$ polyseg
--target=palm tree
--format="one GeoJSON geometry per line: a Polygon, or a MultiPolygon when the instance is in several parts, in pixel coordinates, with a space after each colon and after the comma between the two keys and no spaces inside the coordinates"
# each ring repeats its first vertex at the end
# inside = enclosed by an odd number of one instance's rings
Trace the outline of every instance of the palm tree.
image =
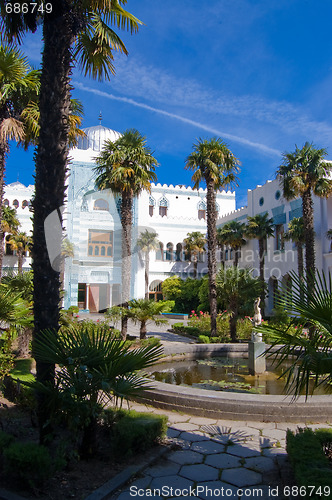
{"type": "Polygon", "coordinates": [[[129,302],[130,310],[130,316],[134,322],[140,322],[140,339],[142,340],[146,338],[147,328],[146,330],[147,321],[153,321],[157,325],[168,323],[166,319],[158,317],[161,313],[170,312],[174,306],[174,301],[160,301],[156,302],[152,300],[144,299],[134,299],[129,302]]]}
{"type": "Polygon", "coordinates": [[[224,268],[225,266],[225,239],[224,241],[225,236],[223,232],[222,231],[222,227],[219,227],[218,226],[216,235],[217,239],[217,245],[220,250],[220,257],[221,267],[224,268]]]}
{"type": "Polygon", "coordinates": [[[195,232],[187,233],[187,238],[184,239],[184,249],[187,253],[191,255],[191,261],[193,262],[194,270],[194,279],[198,278],[197,277],[198,257],[204,252],[204,248],[206,244],[206,239],[203,233],[197,231],[193,231],[195,232]]]}
{"type": "Polygon", "coordinates": [[[305,242],[305,234],[303,218],[302,217],[298,217],[292,219],[288,224],[288,231],[284,235],[284,240],[291,240],[295,243],[297,251],[298,265],[298,275],[302,277],[304,276],[303,251],[303,245],[305,242]]]}
{"type": "Polygon", "coordinates": [[[259,331],[268,335],[273,341],[270,348],[278,356],[278,365],[287,359],[291,363],[285,372],[288,376],[286,382],[286,388],[296,398],[303,390],[307,397],[310,391],[309,383],[312,383],[312,389],[322,385],[330,393],[332,378],[331,340],[332,336],[332,283],[331,276],[326,277],[319,273],[315,276],[311,276],[314,281],[312,286],[312,279],[303,280],[294,273],[290,274],[293,282],[292,296],[286,294],[278,298],[278,306],[284,310],[292,320],[289,326],[266,325],[259,327],[259,331]],[[305,325],[313,330],[312,335],[308,335],[301,325],[305,325]],[[279,346],[276,352],[274,346],[279,346]]]}
{"type": "Polygon", "coordinates": [[[217,243],[216,230],[217,211],[216,208],[216,191],[222,190],[228,186],[233,186],[237,185],[237,174],[239,170],[239,161],[231,152],[223,141],[219,138],[213,138],[209,140],[199,139],[193,146],[193,151],[188,157],[186,163],[186,169],[195,170],[192,178],[194,185],[194,189],[198,189],[201,182],[205,181],[207,189],[207,231],[208,253],[209,296],[211,320],[211,335],[216,336],[217,301],[216,280],[216,247],[217,243]]]}
{"type": "Polygon", "coordinates": [[[235,220],[228,222],[221,227],[217,229],[217,239],[225,245],[229,245],[234,251],[234,267],[238,267],[239,254],[241,247],[246,244],[246,240],[243,238],[246,233],[246,225],[235,220]]]}
{"type": "Polygon", "coordinates": [[[8,243],[12,249],[16,251],[18,259],[18,273],[22,275],[23,264],[23,260],[25,253],[31,249],[32,243],[32,238],[24,232],[18,232],[10,237],[8,243]]]}
{"type": "Polygon", "coordinates": [[[252,276],[252,272],[249,268],[240,269],[235,266],[233,266],[226,269],[220,269],[217,275],[217,286],[218,298],[221,302],[224,308],[230,313],[229,320],[230,333],[232,342],[237,342],[237,320],[240,314],[248,314],[252,308],[252,305],[260,290],[260,283],[259,279],[252,276]]]}
{"type": "MultiPolygon", "coordinates": [[[[157,165],[157,161],[152,155],[150,148],[146,144],[146,138],[135,129],[125,130],[123,135],[114,142],[107,141],[101,153],[96,159],[97,166],[95,170],[98,175],[96,180],[96,184],[99,189],[109,189],[113,192],[121,195],[122,252],[122,306],[127,308],[130,296],[131,276],[132,232],[132,210],[134,197],[139,195],[144,190],[150,192],[151,188],[150,182],[156,180],[156,175],[154,171],[157,165]]],[[[128,319],[127,315],[123,315],[122,320],[122,336],[125,340],[127,333],[127,327],[128,319]]]]}
{"type": "Polygon", "coordinates": [[[318,149],[312,143],[306,142],[301,150],[296,146],[295,152],[283,154],[284,163],[280,165],[277,171],[277,177],[279,177],[283,190],[284,197],[288,200],[301,196],[302,200],[303,217],[305,232],[305,251],[306,270],[307,276],[313,278],[315,271],[314,227],[313,204],[312,194],[321,197],[327,197],[332,191],[332,180],[330,176],[332,169],[332,164],[323,160],[327,153],[325,148],[318,149]]]}
{"type": "Polygon", "coordinates": [[[150,251],[159,249],[159,245],[158,234],[155,232],[147,229],[141,233],[137,241],[137,246],[144,252],[145,258],[145,298],[149,300],[149,259],[150,251]]]}
{"type": "MultiPolygon", "coordinates": [[[[21,115],[24,125],[24,137],[19,143],[26,150],[31,145],[38,145],[38,142],[40,130],[40,117],[39,102],[38,95],[36,100],[29,103],[23,111],[21,115]]],[[[72,148],[76,146],[79,137],[85,137],[85,132],[80,129],[84,113],[83,104],[77,99],[70,98],[70,110],[68,119],[69,121],[68,144],[69,148],[72,148]]]]}
{"type": "MultiPolygon", "coordinates": [[[[2,222],[4,180],[5,176],[5,165],[6,157],[9,151],[9,146],[8,141],[12,139],[19,141],[23,140],[25,131],[22,119],[22,112],[32,99],[36,98],[40,86],[39,77],[39,72],[30,68],[26,57],[15,47],[1,44],[0,47],[0,219],[2,222]]],[[[3,230],[0,240],[0,276],[1,274],[3,256],[3,230]]]]}
{"type": "Polygon", "coordinates": [[[83,436],[79,450],[83,456],[92,456],[96,451],[96,425],[103,408],[108,404],[115,404],[125,398],[136,395],[144,388],[148,388],[146,379],[138,372],[152,364],[161,356],[161,347],[151,346],[134,349],[110,335],[109,328],[95,325],[91,326],[82,324],[71,328],[62,328],[60,336],[55,336],[52,331],[44,331],[42,336],[35,341],[34,350],[36,357],[50,364],[57,364],[63,368],[56,371],[56,380],[55,384],[37,382],[30,385],[46,393],[47,410],[50,419],[59,418],[59,412],[66,416],[72,426],[71,430],[78,435],[79,431],[83,430],[83,436]]]}
{"type": "Polygon", "coordinates": [[[266,213],[248,217],[247,231],[246,235],[250,238],[257,239],[259,244],[259,260],[261,288],[261,304],[262,314],[264,314],[265,304],[265,276],[264,278],[265,251],[264,246],[267,238],[274,235],[274,227],[273,218],[269,218],[267,211],[266,213]]]}
{"type": "Polygon", "coordinates": [[[2,267],[4,247],[4,241],[6,233],[15,234],[20,224],[19,220],[17,218],[16,214],[16,210],[7,206],[2,206],[2,216],[0,230],[0,280],[2,273],[2,267]]]}
{"type": "MultiPolygon", "coordinates": [[[[37,25],[43,23],[43,47],[41,81],[39,105],[40,115],[40,131],[35,163],[36,170],[35,181],[35,196],[33,202],[34,217],[33,222],[34,315],[35,321],[34,336],[35,340],[44,329],[59,330],[60,272],[53,269],[49,260],[45,235],[44,222],[48,216],[56,211],[62,225],[62,215],[60,209],[64,204],[66,187],[65,182],[68,159],[70,100],[70,80],[72,68],[77,61],[84,73],[100,80],[104,77],[108,79],[114,71],[113,62],[113,51],[118,50],[127,54],[126,48],[120,38],[108,25],[115,25],[120,29],[127,29],[132,33],[137,31],[140,21],[121,7],[126,4],[126,0],[83,0],[78,3],[71,0],[67,2],[51,2],[51,11],[35,9],[34,13],[6,13],[5,3],[1,3],[3,31],[9,40],[20,39],[28,31],[36,32],[37,25]]],[[[39,381],[54,380],[55,368],[53,364],[37,362],[37,377],[39,381]]],[[[39,407],[39,422],[41,442],[45,433],[44,424],[47,420],[47,414],[43,413],[41,401],[39,407]]],[[[39,394],[39,400],[43,401],[43,396],[39,394]]]]}

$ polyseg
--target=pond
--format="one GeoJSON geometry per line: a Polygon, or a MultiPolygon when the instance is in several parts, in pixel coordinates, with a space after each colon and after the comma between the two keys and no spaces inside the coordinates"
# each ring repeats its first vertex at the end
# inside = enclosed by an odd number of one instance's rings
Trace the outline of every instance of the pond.
{"type": "MultiPolygon", "coordinates": [[[[287,367],[287,364],[283,364],[282,367],[276,368],[276,365],[271,358],[266,360],[267,369],[264,374],[256,375],[250,375],[248,367],[248,359],[236,357],[215,357],[213,358],[192,360],[164,362],[154,366],[147,370],[148,377],[154,380],[175,385],[189,386],[204,389],[221,391],[262,394],[279,395],[284,394],[285,379],[280,377],[287,367]]],[[[322,388],[315,390],[314,395],[326,394],[322,388]]]]}

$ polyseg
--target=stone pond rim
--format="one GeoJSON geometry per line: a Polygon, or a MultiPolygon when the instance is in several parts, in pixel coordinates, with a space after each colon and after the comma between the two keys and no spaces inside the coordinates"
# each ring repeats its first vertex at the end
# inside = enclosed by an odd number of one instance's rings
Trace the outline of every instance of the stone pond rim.
{"type": "MultiPolygon", "coordinates": [[[[292,396],[276,395],[265,395],[211,391],[189,387],[173,385],[161,382],[154,381],[150,383],[152,389],[143,391],[140,397],[135,398],[136,401],[166,410],[175,410],[197,416],[219,419],[270,422],[303,422],[308,423],[332,421],[332,398],[328,395],[309,396],[305,401],[305,396],[301,396],[294,401],[292,396]]],[[[172,342],[164,346],[164,356],[161,361],[187,359],[194,359],[221,356],[226,354],[231,356],[238,355],[245,356],[248,352],[248,343],[234,344],[184,344],[180,342],[172,342]]]]}

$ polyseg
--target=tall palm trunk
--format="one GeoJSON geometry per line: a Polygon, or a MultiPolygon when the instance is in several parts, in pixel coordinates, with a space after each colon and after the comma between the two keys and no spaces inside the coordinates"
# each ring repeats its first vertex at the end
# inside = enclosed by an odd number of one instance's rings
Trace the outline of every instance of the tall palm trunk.
{"type": "Polygon", "coordinates": [[[238,247],[235,247],[234,250],[234,267],[238,267],[239,257],[239,251],[240,251],[238,247]]]}
{"type": "Polygon", "coordinates": [[[194,253],[192,257],[193,267],[193,278],[196,279],[197,279],[198,269],[198,254],[196,253],[194,253]]]}
{"type": "Polygon", "coordinates": [[[313,204],[310,186],[305,192],[302,197],[303,219],[305,230],[305,245],[306,253],[305,251],[306,271],[307,279],[312,282],[313,282],[315,271],[315,261],[314,238],[314,227],[313,204]]]}
{"type": "MultiPolygon", "coordinates": [[[[55,336],[58,329],[60,294],[59,272],[52,268],[48,254],[45,236],[44,223],[47,216],[57,210],[61,225],[62,219],[59,209],[64,203],[65,197],[65,178],[67,165],[68,147],[68,119],[70,108],[69,86],[71,67],[71,47],[73,39],[70,15],[65,10],[63,2],[53,3],[53,11],[44,17],[43,32],[44,44],[39,107],[40,111],[40,133],[35,162],[36,167],[35,186],[35,196],[33,202],[33,262],[32,266],[34,275],[34,339],[40,338],[45,328],[54,331],[55,336]]],[[[36,362],[37,378],[39,382],[54,382],[54,365],[40,361],[37,357],[36,362]]],[[[38,414],[41,442],[43,442],[47,429],[45,424],[49,418],[45,408],[43,395],[38,392],[38,414]]]]}
{"type": "Polygon", "coordinates": [[[264,315],[265,305],[265,272],[264,274],[265,268],[264,247],[264,239],[260,238],[259,241],[259,259],[260,271],[261,291],[261,296],[260,294],[261,302],[261,308],[262,316],[264,315]]]}
{"type": "MultiPolygon", "coordinates": [[[[122,196],[121,211],[122,237],[122,306],[128,309],[128,304],[130,297],[131,271],[131,248],[132,226],[132,211],[133,199],[131,193],[123,192],[122,196]]],[[[126,315],[122,316],[121,333],[123,340],[125,340],[127,335],[128,319],[126,315]]]]}
{"type": "Polygon", "coordinates": [[[303,251],[303,247],[301,242],[296,242],[297,253],[298,263],[298,273],[299,277],[303,278],[304,274],[304,266],[303,251]]]}
{"type": "Polygon", "coordinates": [[[211,321],[211,336],[217,336],[217,327],[216,323],[217,315],[217,298],[216,275],[216,222],[217,218],[216,205],[216,197],[213,180],[206,178],[207,192],[207,232],[208,254],[208,265],[209,287],[209,297],[211,321]]]}
{"type": "Polygon", "coordinates": [[[224,245],[220,245],[220,262],[223,269],[225,268],[225,247],[224,245]]]}
{"type": "MultiPolygon", "coordinates": [[[[5,142],[0,139],[0,223],[2,220],[2,214],[3,210],[2,208],[3,204],[4,184],[5,164],[6,158],[6,154],[8,150],[8,146],[6,142],[5,142]]],[[[2,268],[4,252],[4,234],[1,230],[0,249],[0,280],[2,275],[2,268]]]]}
{"type": "Polygon", "coordinates": [[[18,262],[18,273],[21,274],[23,273],[23,252],[22,250],[18,250],[17,252],[18,262]]]}
{"type": "Polygon", "coordinates": [[[142,320],[141,322],[140,329],[140,339],[143,340],[146,338],[147,330],[146,320],[142,320]]]}
{"type": "Polygon", "coordinates": [[[149,254],[150,250],[149,247],[148,247],[145,253],[145,298],[148,299],[149,299],[149,254]]]}

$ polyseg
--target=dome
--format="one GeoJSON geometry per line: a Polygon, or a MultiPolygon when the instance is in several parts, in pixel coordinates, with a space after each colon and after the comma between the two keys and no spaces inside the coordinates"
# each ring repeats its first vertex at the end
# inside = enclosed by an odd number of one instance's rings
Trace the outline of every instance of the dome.
{"type": "Polygon", "coordinates": [[[101,125],[96,125],[98,126],[94,126],[82,129],[85,133],[86,137],[80,138],[78,139],[77,148],[79,150],[86,150],[90,149],[96,152],[100,152],[104,145],[105,141],[110,140],[114,142],[122,135],[120,133],[108,128],[101,125]]]}

